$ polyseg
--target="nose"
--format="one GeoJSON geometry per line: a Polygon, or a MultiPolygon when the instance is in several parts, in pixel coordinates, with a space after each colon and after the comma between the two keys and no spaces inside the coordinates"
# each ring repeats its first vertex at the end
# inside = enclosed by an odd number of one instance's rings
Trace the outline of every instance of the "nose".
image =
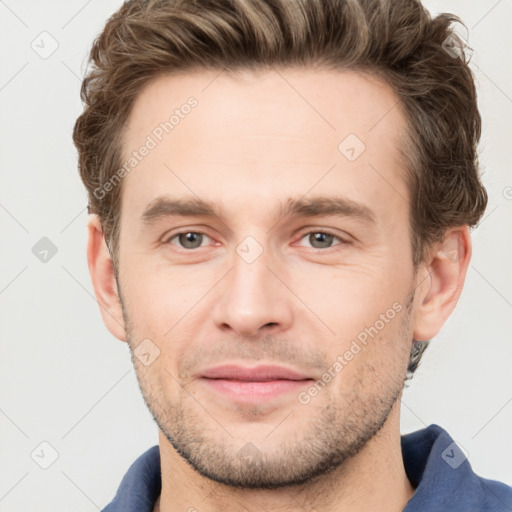
{"type": "Polygon", "coordinates": [[[275,333],[282,332],[288,329],[292,323],[293,317],[292,295],[283,283],[287,281],[286,276],[279,270],[280,266],[263,250],[262,254],[253,261],[246,259],[235,252],[232,261],[233,267],[222,281],[222,285],[218,290],[218,299],[214,307],[214,320],[217,327],[225,331],[231,329],[241,336],[249,338],[260,336],[271,331],[275,333]]]}

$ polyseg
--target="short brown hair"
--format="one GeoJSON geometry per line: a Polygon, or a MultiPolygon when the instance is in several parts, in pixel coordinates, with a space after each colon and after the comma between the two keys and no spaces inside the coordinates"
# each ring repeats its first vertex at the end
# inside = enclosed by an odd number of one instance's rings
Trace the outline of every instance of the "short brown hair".
{"type": "Polygon", "coordinates": [[[473,77],[465,52],[454,51],[451,43],[464,44],[451,25],[461,19],[446,12],[433,18],[418,0],[129,0],[111,17],[92,47],[89,71],[82,84],[81,95],[86,108],[74,125],[73,139],[79,154],[80,173],[89,195],[89,212],[98,214],[115,266],[117,261],[122,183],[100,199],[94,192],[105,185],[122,164],[121,136],[135,99],[145,85],[159,75],[193,68],[238,70],[283,66],[322,66],[328,69],[348,69],[372,73],[385,79],[399,98],[409,129],[401,150],[406,160],[411,203],[410,224],[414,264],[423,260],[426,248],[441,239],[447,228],[464,225],[475,226],[485,210],[488,196],[479,179],[477,149],[481,128],[473,77]]]}

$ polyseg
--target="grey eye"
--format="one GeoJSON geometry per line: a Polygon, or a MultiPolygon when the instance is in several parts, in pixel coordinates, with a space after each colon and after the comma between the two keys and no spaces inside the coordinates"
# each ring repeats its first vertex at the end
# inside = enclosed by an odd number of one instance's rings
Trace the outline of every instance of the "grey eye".
{"type": "Polygon", "coordinates": [[[308,234],[307,233],[308,240],[312,247],[320,249],[327,248],[331,247],[333,241],[336,237],[330,234],[321,232],[313,232],[308,234]]]}
{"type": "Polygon", "coordinates": [[[168,239],[170,243],[177,238],[180,246],[186,249],[193,249],[197,248],[201,246],[204,240],[205,234],[198,232],[185,232],[174,235],[172,238],[168,239]]]}

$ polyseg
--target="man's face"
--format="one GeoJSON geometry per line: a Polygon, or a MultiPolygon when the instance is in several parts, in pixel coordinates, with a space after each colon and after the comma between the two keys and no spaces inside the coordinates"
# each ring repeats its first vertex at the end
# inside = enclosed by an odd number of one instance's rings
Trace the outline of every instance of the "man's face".
{"type": "Polygon", "coordinates": [[[216,481],[240,487],[278,487],[302,482],[329,471],[360,450],[398,408],[412,340],[414,272],[409,231],[409,195],[397,146],[406,124],[391,88],[379,81],[349,71],[284,70],[230,75],[217,72],[198,72],[158,78],[147,86],[136,100],[123,141],[126,160],[144,144],[150,149],[123,180],[118,283],[131,350],[144,343],[133,359],[143,395],[162,432],[174,447],[198,472],[216,481]],[[250,369],[272,364],[297,372],[294,381],[276,372],[242,381],[222,370],[206,379],[209,369],[230,364],[250,369]],[[208,203],[210,213],[179,210],[173,201],[208,203]],[[172,129],[161,129],[175,109],[179,110],[172,129]],[[191,108],[182,108],[191,96],[198,102],[191,108]]]}

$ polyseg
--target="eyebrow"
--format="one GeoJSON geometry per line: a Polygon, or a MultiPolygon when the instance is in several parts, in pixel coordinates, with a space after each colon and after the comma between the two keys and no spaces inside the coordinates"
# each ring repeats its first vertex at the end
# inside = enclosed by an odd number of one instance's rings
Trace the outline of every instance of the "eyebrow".
{"type": "MultiPolygon", "coordinates": [[[[350,199],[338,196],[321,196],[308,199],[300,198],[296,199],[292,198],[288,199],[286,203],[281,203],[279,210],[280,217],[290,216],[295,217],[306,217],[335,215],[345,217],[353,217],[371,224],[376,222],[375,214],[369,207],[350,199]]],[[[146,225],[150,225],[163,218],[174,216],[195,217],[214,217],[223,218],[222,212],[215,203],[192,197],[188,198],[172,198],[168,196],[161,196],[151,201],[141,216],[142,222],[146,225]]]]}

